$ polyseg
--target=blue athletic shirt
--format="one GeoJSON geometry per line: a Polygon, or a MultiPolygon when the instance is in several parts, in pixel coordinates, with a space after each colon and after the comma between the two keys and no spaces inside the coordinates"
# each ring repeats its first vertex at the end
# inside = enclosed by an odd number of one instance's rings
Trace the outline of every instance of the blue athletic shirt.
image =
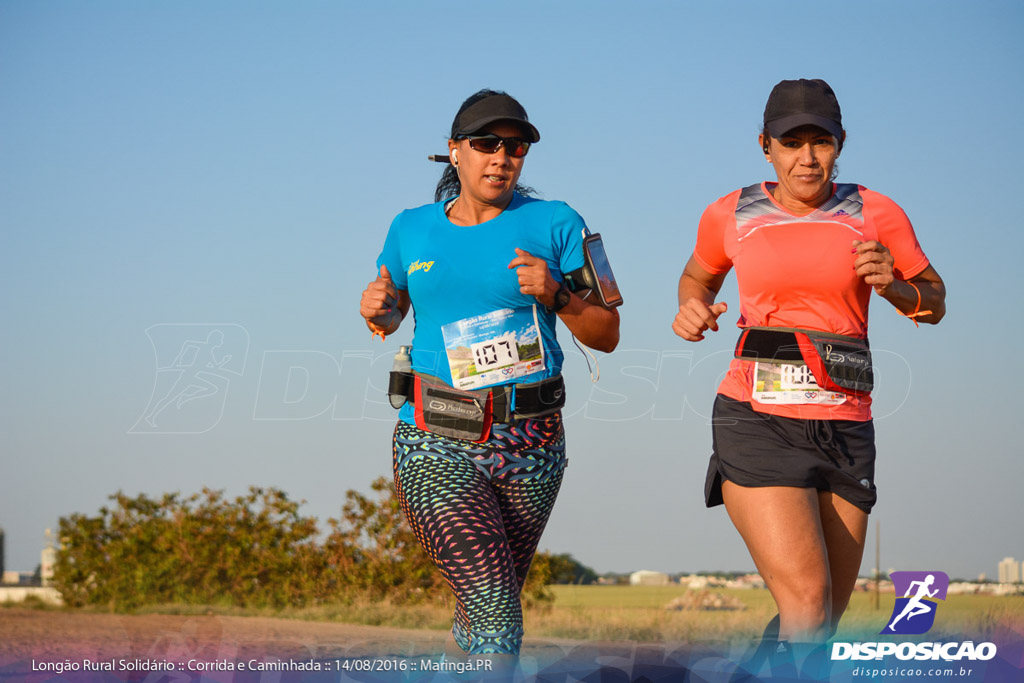
{"type": "MultiPolygon", "coordinates": [[[[584,266],[582,242],[586,226],[582,218],[564,202],[538,200],[515,193],[510,203],[500,215],[479,225],[459,226],[449,220],[443,209],[448,200],[403,211],[392,222],[376,267],[386,266],[397,289],[408,291],[412,305],[415,328],[413,340],[412,365],[415,371],[432,375],[453,384],[441,328],[446,324],[503,309],[514,309],[537,305],[537,318],[544,351],[545,369],[505,383],[534,382],[560,373],[563,357],[555,332],[556,317],[533,297],[520,292],[517,269],[509,269],[508,264],[517,257],[516,247],[545,260],[556,282],[563,281],[563,274],[584,266]]],[[[400,412],[400,420],[415,424],[413,407],[407,403],[400,412]]]]}

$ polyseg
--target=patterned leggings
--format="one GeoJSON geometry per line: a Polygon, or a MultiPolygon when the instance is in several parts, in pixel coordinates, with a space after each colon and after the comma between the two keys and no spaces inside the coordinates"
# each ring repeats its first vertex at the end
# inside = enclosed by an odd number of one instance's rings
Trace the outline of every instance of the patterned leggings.
{"type": "Polygon", "coordinates": [[[458,646],[470,654],[518,654],[523,636],[520,595],[528,570],[558,492],[566,462],[561,414],[546,418],[493,425],[488,442],[476,443],[439,436],[400,421],[394,432],[394,474],[400,504],[416,536],[455,594],[456,604],[452,633],[458,646]]]}

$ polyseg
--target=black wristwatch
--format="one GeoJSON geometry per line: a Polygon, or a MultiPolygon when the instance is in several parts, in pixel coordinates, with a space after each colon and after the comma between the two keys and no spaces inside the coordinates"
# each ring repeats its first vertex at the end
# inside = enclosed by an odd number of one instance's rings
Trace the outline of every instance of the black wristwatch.
{"type": "Polygon", "coordinates": [[[570,291],[567,283],[563,280],[554,297],[554,305],[550,307],[545,306],[547,313],[556,313],[566,306],[571,301],[571,291],[570,291]]]}

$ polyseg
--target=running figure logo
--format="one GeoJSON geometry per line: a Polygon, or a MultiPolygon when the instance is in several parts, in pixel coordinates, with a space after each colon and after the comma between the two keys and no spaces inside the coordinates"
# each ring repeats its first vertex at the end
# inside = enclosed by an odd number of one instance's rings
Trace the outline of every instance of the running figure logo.
{"type": "Polygon", "coordinates": [[[156,374],[152,394],[144,411],[129,433],[202,433],[210,430],[218,423],[223,413],[231,376],[242,376],[249,344],[249,336],[245,329],[237,325],[157,324],[146,330],[156,356],[156,374]]]}
{"type": "Polygon", "coordinates": [[[896,593],[896,603],[888,624],[880,633],[885,634],[901,634],[906,635],[926,633],[933,625],[937,608],[937,600],[945,600],[947,594],[949,582],[948,576],[942,571],[902,571],[890,573],[896,593]]]}

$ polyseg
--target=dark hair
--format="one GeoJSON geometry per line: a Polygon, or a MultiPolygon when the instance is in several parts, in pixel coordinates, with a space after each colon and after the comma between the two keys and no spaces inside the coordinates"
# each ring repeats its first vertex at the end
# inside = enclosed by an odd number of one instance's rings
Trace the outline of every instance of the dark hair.
{"type": "MultiPolygon", "coordinates": [[[[457,196],[461,193],[461,182],[454,166],[450,162],[445,167],[442,175],[435,189],[434,201],[439,202],[457,196]]],[[[480,100],[496,95],[507,95],[507,93],[484,88],[478,91],[465,100],[454,117],[449,137],[450,140],[456,138],[458,120],[462,112],[480,100]]],[[[537,192],[531,187],[516,183],[514,190],[522,195],[532,195],[537,192]]]]}
{"type": "MultiPolygon", "coordinates": [[[[763,126],[761,132],[764,142],[763,147],[765,154],[769,153],[769,148],[771,136],[768,130],[767,126],[763,126]]],[[[839,165],[837,161],[833,166],[833,167],[829,181],[833,181],[838,177],[839,171],[839,165]]],[[[838,140],[837,155],[842,149],[844,140],[838,140]]],[[[844,128],[844,138],[846,132],[844,128]]]]}

